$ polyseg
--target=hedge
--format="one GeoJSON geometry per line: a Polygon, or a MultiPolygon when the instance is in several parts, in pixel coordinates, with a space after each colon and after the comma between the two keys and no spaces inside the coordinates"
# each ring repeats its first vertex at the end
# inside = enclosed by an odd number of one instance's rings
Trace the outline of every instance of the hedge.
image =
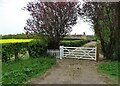
{"type": "Polygon", "coordinates": [[[0,53],[2,53],[2,61],[4,61],[5,62],[11,60],[14,56],[16,61],[17,60],[19,59],[18,53],[22,53],[27,51],[25,50],[27,50],[30,56],[31,57],[36,58],[34,57],[39,57],[39,55],[41,55],[44,51],[44,54],[47,46],[47,42],[41,39],[35,39],[29,42],[25,42],[13,43],[2,43],[2,49],[0,49],[0,53]]]}
{"type": "Polygon", "coordinates": [[[85,39],[73,40],[74,39],[70,40],[63,40],[61,43],[61,45],[71,47],[79,47],[89,42],[89,40],[85,39]]]}
{"type": "Polygon", "coordinates": [[[16,60],[18,59],[18,53],[19,53],[21,49],[26,48],[28,43],[23,43],[25,42],[21,43],[8,43],[2,44],[2,48],[0,52],[2,53],[2,61],[6,61],[5,62],[9,60],[11,60],[11,59],[14,55],[16,60]]]}
{"type": "Polygon", "coordinates": [[[35,40],[37,39],[33,40],[33,41],[28,43],[28,48],[27,49],[29,53],[30,57],[34,58],[38,57],[37,58],[41,55],[42,55],[46,54],[48,42],[47,42],[44,40],[35,40]]]}

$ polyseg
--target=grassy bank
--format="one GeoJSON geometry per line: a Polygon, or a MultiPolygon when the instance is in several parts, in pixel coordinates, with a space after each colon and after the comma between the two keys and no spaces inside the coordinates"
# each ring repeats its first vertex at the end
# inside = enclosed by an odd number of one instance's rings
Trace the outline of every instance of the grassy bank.
{"type": "Polygon", "coordinates": [[[31,78],[36,76],[41,75],[47,70],[50,68],[52,68],[50,67],[56,63],[56,62],[55,58],[51,57],[42,57],[38,58],[30,58],[26,60],[19,61],[6,63],[2,63],[2,84],[21,84],[25,83],[31,78]]]}
{"type": "Polygon", "coordinates": [[[98,65],[99,70],[101,73],[109,75],[111,77],[115,78],[116,79],[120,79],[120,62],[116,61],[110,61],[106,62],[103,62],[98,65]]]}

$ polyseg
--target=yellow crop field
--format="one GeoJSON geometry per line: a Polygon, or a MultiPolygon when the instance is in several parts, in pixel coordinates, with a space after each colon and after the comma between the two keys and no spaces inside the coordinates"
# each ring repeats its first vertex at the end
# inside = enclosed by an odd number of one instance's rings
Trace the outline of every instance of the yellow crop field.
{"type": "Polygon", "coordinates": [[[7,43],[18,43],[25,42],[29,42],[33,40],[34,39],[0,39],[0,44],[7,43]]]}

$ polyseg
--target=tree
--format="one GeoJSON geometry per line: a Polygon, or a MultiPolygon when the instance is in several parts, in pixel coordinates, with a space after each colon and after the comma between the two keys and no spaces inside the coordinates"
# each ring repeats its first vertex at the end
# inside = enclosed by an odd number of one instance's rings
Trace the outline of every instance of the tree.
{"type": "Polygon", "coordinates": [[[31,18],[28,19],[26,25],[24,29],[25,29],[26,33],[35,33],[39,34],[41,33],[47,36],[50,41],[51,47],[54,48],[58,48],[60,43],[60,39],[61,39],[67,34],[71,31],[72,26],[76,24],[77,16],[77,9],[79,6],[78,7],[78,2],[42,2],[39,1],[35,2],[29,2],[25,8],[26,10],[30,12],[31,18]]]}
{"type": "Polygon", "coordinates": [[[119,45],[118,40],[119,40],[118,35],[115,34],[120,34],[120,32],[118,26],[118,15],[117,17],[118,11],[118,7],[117,9],[118,3],[103,2],[105,3],[99,2],[100,3],[96,2],[86,2],[83,6],[82,10],[79,11],[79,14],[83,16],[83,18],[84,18],[88,19],[86,20],[92,22],[93,26],[93,28],[97,37],[98,37],[101,42],[101,45],[104,57],[107,59],[111,59],[112,57],[112,59],[116,58],[118,59],[119,57],[117,53],[115,52],[119,52],[118,51],[117,47],[119,46],[118,43],[119,45]]]}

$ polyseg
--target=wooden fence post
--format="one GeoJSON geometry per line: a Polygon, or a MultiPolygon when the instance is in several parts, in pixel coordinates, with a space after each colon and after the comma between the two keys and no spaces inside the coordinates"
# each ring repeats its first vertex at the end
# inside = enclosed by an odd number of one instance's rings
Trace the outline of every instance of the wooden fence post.
{"type": "Polygon", "coordinates": [[[64,46],[60,46],[60,58],[61,60],[64,55],[64,46]]]}
{"type": "Polygon", "coordinates": [[[99,60],[99,45],[97,43],[96,52],[96,62],[100,61],[99,60]]]}

